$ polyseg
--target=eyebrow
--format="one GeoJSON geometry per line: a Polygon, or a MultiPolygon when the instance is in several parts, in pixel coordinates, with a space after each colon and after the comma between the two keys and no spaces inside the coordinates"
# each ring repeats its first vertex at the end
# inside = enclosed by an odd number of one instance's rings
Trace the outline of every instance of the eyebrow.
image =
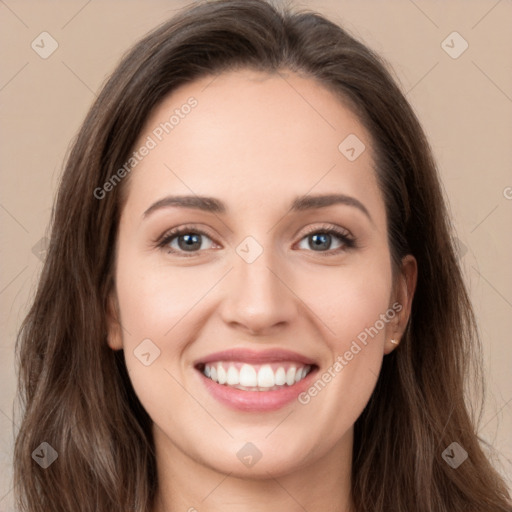
{"type": "MultiPolygon", "coordinates": [[[[147,218],[153,212],[162,208],[175,207],[195,209],[207,212],[222,214],[227,213],[227,206],[221,201],[213,197],[195,196],[168,196],[159,200],[150,206],[143,214],[143,218],[147,218]]],[[[322,208],[337,204],[345,205],[357,208],[367,216],[373,224],[373,220],[367,208],[356,198],[342,194],[328,194],[326,195],[308,195],[296,197],[292,202],[290,210],[296,212],[322,208]]]]}

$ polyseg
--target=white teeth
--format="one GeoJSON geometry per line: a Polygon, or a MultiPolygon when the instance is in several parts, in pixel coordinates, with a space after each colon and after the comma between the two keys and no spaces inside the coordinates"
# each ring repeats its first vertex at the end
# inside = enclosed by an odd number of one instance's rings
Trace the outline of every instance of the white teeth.
{"type": "Polygon", "coordinates": [[[285,367],[279,366],[275,369],[269,364],[255,367],[249,364],[244,364],[227,362],[217,362],[204,365],[203,374],[207,377],[216,382],[241,389],[252,391],[258,390],[261,391],[278,389],[285,385],[291,386],[298,382],[307,376],[311,369],[311,365],[303,366],[304,365],[291,364],[285,371],[285,367]]]}
{"type": "Polygon", "coordinates": [[[227,381],[227,374],[222,365],[219,364],[217,368],[217,373],[218,383],[221,384],[225,384],[227,381]]]}
{"type": "Polygon", "coordinates": [[[248,387],[257,386],[257,376],[256,371],[251,365],[245,364],[241,367],[240,374],[240,385],[248,387]]]}
{"type": "Polygon", "coordinates": [[[295,378],[296,368],[292,366],[292,367],[289,368],[286,375],[286,381],[287,385],[291,386],[292,385],[295,383],[295,378]]]}
{"type": "Polygon", "coordinates": [[[286,382],[286,374],[283,367],[279,367],[275,374],[275,385],[284,385],[286,382]]]}
{"type": "Polygon", "coordinates": [[[227,375],[227,384],[230,385],[236,385],[240,383],[239,373],[235,367],[231,366],[228,370],[227,375]]]}
{"type": "Polygon", "coordinates": [[[275,386],[275,380],[274,373],[269,365],[265,365],[260,368],[258,375],[258,387],[265,387],[269,388],[275,386]]]}

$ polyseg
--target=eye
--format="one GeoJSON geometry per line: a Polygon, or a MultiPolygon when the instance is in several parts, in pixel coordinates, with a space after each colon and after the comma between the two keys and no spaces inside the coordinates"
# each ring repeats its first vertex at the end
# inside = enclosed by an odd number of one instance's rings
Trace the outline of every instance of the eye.
{"type": "Polygon", "coordinates": [[[330,226],[325,227],[314,227],[308,230],[307,234],[301,240],[301,244],[306,244],[306,247],[302,246],[301,249],[308,249],[312,248],[313,252],[327,253],[327,255],[337,254],[348,249],[356,247],[355,240],[348,231],[341,228],[330,226]],[[332,247],[334,239],[334,246],[337,240],[337,247],[332,247]]]}
{"type": "Polygon", "coordinates": [[[158,247],[168,251],[170,253],[180,253],[180,255],[185,256],[193,255],[202,250],[206,250],[213,247],[205,247],[204,244],[205,239],[209,240],[211,243],[205,245],[210,245],[214,244],[209,235],[204,231],[191,226],[181,226],[183,227],[176,228],[166,233],[162,239],[157,244],[158,247]]]}
{"type": "MultiPolygon", "coordinates": [[[[162,239],[156,242],[156,246],[169,253],[177,254],[184,257],[193,256],[205,250],[219,247],[205,231],[194,226],[188,225],[172,229],[163,235],[162,239]]],[[[316,226],[308,230],[299,243],[303,245],[298,248],[314,251],[326,256],[338,254],[346,250],[356,247],[356,241],[348,231],[338,227],[329,225],[325,226],[316,226]],[[333,244],[338,246],[332,248],[333,244]]]]}

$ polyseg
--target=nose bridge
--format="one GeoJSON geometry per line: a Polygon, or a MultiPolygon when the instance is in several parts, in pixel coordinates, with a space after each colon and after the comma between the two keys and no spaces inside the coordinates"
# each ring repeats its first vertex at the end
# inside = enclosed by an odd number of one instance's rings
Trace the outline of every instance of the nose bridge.
{"type": "Polygon", "coordinates": [[[280,261],[270,245],[271,236],[265,239],[270,243],[265,246],[252,237],[246,237],[235,249],[233,268],[230,279],[229,295],[225,298],[227,305],[224,309],[224,320],[229,323],[237,323],[252,331],[263,331],[283,322],[289,322],[296,309],[294,295],[286,285],[285,266],[280,261]]]}

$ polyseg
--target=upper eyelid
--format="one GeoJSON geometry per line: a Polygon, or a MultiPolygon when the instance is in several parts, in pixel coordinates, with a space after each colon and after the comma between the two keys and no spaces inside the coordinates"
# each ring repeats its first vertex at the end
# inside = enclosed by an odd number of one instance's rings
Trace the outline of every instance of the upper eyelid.
{"type": "Polygon", "coordinates": [[[334,224],[324,223],[323,225],[319,226],[306,227],[306,231],[303,235],[303,237],[313,233],[327,231],[342,232],[338,234],[341,234],[345,235],[349,238],[353,238],[352,233],[346,228],[339,226],[335,226],[334,224]]]}
{"type": "Polygon", "coordinates": [[[185,224],[187,225],[180,226],[170,229],[166,231],[158,238],[156,242],[157,244],[167,239],[173,239],[180,235],[189,233],[190,232],[208,236],[212,241],[215,241],[215,236],[209,232],[208,228],[199,227],[194,224],[185,224]]]}

